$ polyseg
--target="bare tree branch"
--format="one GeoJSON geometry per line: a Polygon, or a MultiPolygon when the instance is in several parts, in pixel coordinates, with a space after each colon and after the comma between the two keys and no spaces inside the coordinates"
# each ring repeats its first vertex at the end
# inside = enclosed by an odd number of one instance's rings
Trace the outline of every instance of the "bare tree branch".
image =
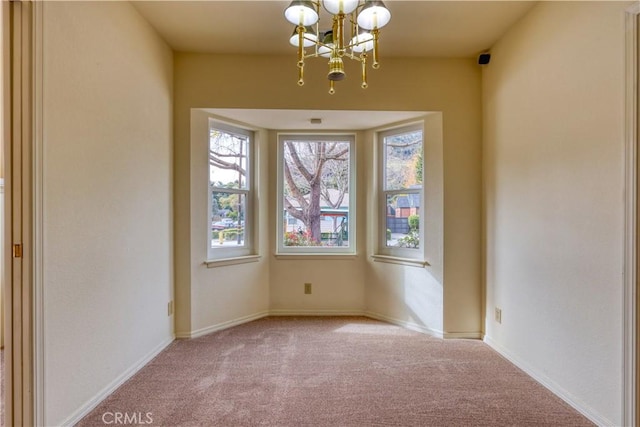
{"type": "Polygon", "coordinates": [[[294,146],[292,141],[287,141],[286,144],[292,159],[294,162],[296,167],[307,181],[311,183],[313,176],[305,166],[299,156],[294,146]]]}
{"type": "Polygon", "coordinates": [[[289,166],[285,161],[284,165],[285,173],[285,177],[288,187],[292,194],[295,199],[303,210],[307,210],[308,207],[308,203],[304,196],[295,182],[290,170],[289,166]]]}
{"type": "Polygon", "coordinates": [[[304,212],[294,207],[290,201],[285,197],[284,202],[285,200],[285,209],[290,215],[306,224],[307,220],[304,215],[304,212]]]}
{"type": "Polygon", "coordinates": [[[331,199],[329,189],[325,187],[324,187],[322,188],[321,189],[321,193],[323,198],[327,203],[329,206],[335,209],[339,208],[342,204],[346,191],[346,189],[339,189],[338,192],[338,196],[337,201],[333,202],[331,199]]]}
{"type": "Polygon", "coordinates": [[[400,148],[405,148],[419,143],[422,141],[414,141],[412,142],[406,142],[400,143],[395,142],[393,143],[387,142],[386,141],[385,146],[389,147],[400,148]]]}
{"type": "Polygon", "coordinates": [[[230,157],[235,158],[245,158],[248,156],[234,153],[228,154],[223,154],[212,149],[209,150],[210,155],[212,155],[219,158],[226,158],[230,157]]]}
{"type": "Polygon", "coordinates": [[[222,169],[233,170],[240,172],[242,175],[246,175],[246,170],[239,165],[235,163],[227,162],[216,157],[209,155],[209,164],[218,167],[222,169]]]}
{"type": "Polygon", "coordinates": [[[340,160],[338,161],[346,160],[346,158],[342,156],[345,156],[347,153],[348,155],[349,149],[347,148],[335,154],[329,155],[328,153],[325,157],[326,160],[340,160]]]}

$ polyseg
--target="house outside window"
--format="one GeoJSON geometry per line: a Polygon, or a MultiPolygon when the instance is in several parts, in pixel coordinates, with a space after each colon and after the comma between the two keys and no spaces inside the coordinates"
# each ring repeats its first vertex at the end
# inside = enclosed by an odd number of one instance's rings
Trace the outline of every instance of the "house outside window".
{"type": "Polygon", "coordinates": [[[209,169],[208,198],[209,222],[208,255],[209,259],[229,258],[251,254],[252,216],[252,166],[253,132],[209,119],[209,140],[208,147],[209,169]]]}
{"type": "Polygon", "coordinates": [[[354,254],[356,250],[355,238],[355,135],[289,135],[283,134],[278,137],[278,211],[277,254],[354,254]]]}
{"type": "Polygon", "coordinates": [[[424,146],[422,125],[411,125],[378,133],[379,166],[380,188],[379,193],[381,206],[379,254],[418,259],[423,259],[424,231],[424,220],[423,161],[424,146]]]}

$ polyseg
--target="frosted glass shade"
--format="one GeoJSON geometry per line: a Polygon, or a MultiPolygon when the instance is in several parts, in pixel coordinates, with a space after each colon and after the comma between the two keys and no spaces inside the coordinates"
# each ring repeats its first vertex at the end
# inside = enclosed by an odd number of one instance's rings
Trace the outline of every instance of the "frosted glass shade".
{"type": "Polygon", "coordinates": [[[353,12],[358,6],[359,0],[323,0],[323,5],[326,10],[330,13],[334,15],[341,13],[348,14],[353,12]]]}
{"type": "Polygon", "coordinates": [[[295,0],[284,10],[285,18],[291,23],[295,25],[309,26],[314,24],[318,21],[319,17],[314,5],[313,2],[306,0],[295,0]]]}
{"type": "MultiPolygon", "coordinates": [[[[306,48],[314,45],[317,40],[317,35],[313,27],[309,26],[305,28],[303,46],[306,48]]],[[[295,27],[292,35],[290,38],[290,43],[294,46],[298,47],[299,43],[299,38],[297,30],[297,27],[295,27]]]]}
{"type": "Polygon", "coordinates": [[[391,15],[389,10],[385,6],[383,2],[378,0],[367,0],[357,19],[358,26],[367,30],[372,30],[382,28],[390,21],[391,15]]]}
{"type": "Polygon", "coordinates": [[[364,51],[369,51],[373,49],[374,45],[373,39],[373,35],[370,33],[361,29],[358,35],[357,35],[351,39],[350,44],[353,46],[352,49],[355,52],[360,53],[364,51]]]}

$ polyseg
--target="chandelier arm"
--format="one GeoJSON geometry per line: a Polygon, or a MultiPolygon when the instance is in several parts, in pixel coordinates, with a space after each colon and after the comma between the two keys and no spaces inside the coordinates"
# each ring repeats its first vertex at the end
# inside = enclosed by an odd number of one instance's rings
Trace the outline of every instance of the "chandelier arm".
{"type": "Polygon", "coordinates": [[[298,84],[299,86],[303,86],[304,84],[304,63],[303,65],[298,67],[298,84]]]}
{"type": "Polygon", "coordinates": [[[304,32],[305,30],[303,26],[299,25],[297,28],[298,34],[298,66],[299,68],[303,67],[304,63],[304,53],[305,55],[304,46],[304,32]]]}
{"type": "Polygon", "coordinates": [[[372,68],[377,69],[380,67],[379,60],[379,46],[378,48],[379,31],[378,29],[374,29],[373,31],[372,29],[373,41],[373,59],[372,68]]]}
{"type": "MultiPolygon", "coordinates": [[[[362,61],[360,57],[357,56],[352,53],[347,53],[349,54],[345,54],[345,57],[360,62],[362,61]]],[[[314,53],[309,53],[305,54],[304,58],[306,59],[311,58],[316,58],[322,56],[320,55],[322,54],[313,52],[314,53]]]]}
{"type": "Polygon", "coordinates": [[[344,20],[345,16],[342,12],[334,17],[333,31],[334,37],[334,42],[336,45],[336,49],[339,54],[342,55],[344,48],[344,20]]]}
{"type": "Polygon", "coordinates": [[[367,56],[366,52],[362,52],[361,56],[362,70],[362,80],[361,87],[365,90],[368,86],[367,77],[367,73],[366,60],[367,56]]]}
{"type": "Polygon", "coordinates": [[[351,40],[358,34],[359,30],[359,28],[357,22],[357,18],[354,22],[354,17],[356,16],[356,12],[354,11],[353,13],[349,15],[349,21],[351,30],[351,34],[350,39],[351,40]]]}
{"type": "Polygon", "coordinates": [[[357,42],[353,43],[350,43],[348,44],[344,47],[345,51],[348,50],[352,49],[360,44],[364,44],[366,42],[357,42]]]}
{"type": "Polygon", "coordinates": [[[317,42],[317,40],[308,36],[307,35],[306,31],[305,30],[304,36],[304,40],[305,40],[315,43],[317,42]]]}
{"type": "Polygon", "coordinates": [[[362,58],[354,55],[352,52],[351,54],[347,55],[348,58],[359,62],[362,62],[362,58]]]}
{"type": "Polygon", "coordinates": [[[328,48],[326,49],[333,50],[334,48],[334,46],[332,46],[323,42],[318,40],[316,43],[318,46],[322,46],[328,48]]]}

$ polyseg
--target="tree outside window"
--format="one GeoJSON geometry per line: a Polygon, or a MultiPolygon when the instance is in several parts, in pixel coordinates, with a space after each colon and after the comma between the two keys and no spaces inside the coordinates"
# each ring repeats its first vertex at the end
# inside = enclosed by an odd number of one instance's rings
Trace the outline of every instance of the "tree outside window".
{"type": "Polygon", "coordinates": [[[282,211],[280,221],[282,248],[305,247],[320,249],[345,248],[351,250],[353,234],[350,225],[353,221],[353,207],[350,203],[350,199],[353,195],[351,188],[353,168],[352,160],[354,143],[352,137],[320,136],[297,136],[280,137],[280,165],[281,173],[280,198],[282,211]]]}

